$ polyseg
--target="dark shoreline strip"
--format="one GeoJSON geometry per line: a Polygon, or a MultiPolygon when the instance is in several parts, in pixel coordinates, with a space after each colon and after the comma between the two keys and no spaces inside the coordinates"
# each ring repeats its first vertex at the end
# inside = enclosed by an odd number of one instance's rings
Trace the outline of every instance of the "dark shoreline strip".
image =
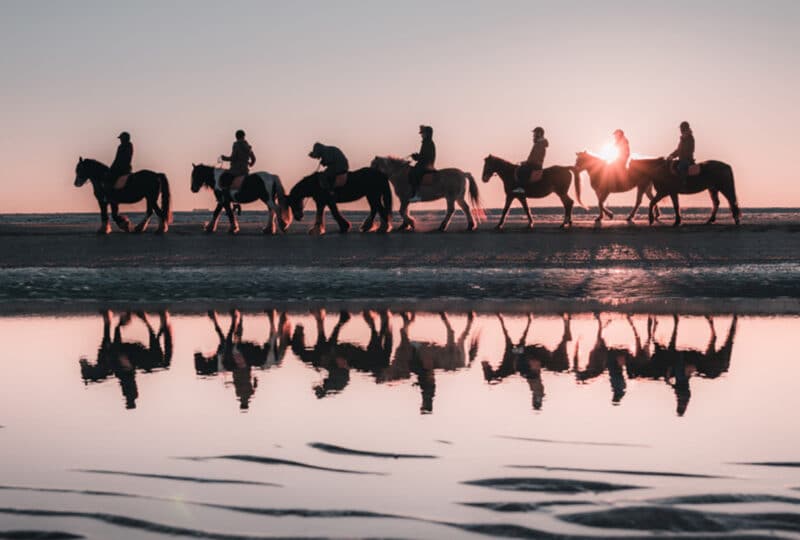
{"type": "Polygon", "coordinates": [[[556,467],[540,465],[508,465],[507,468],[520,469],[534,469],[550,471],[558,471],[579,472],[596,473],[624,475],[645,476],[666,477],[687,478],[710,479],[718,479],[725,478],[719,476],[699,474],[656,471],[641,471],[629,470],[607,469],[597,469],[573,467],[556,467]]]}
{"type": "Polygon", "coordinates": [[[629,443],[602,442],[586,441],[577,441],[563,440],[523,437],[519,436],[497,435],[496,437],[504,439],[552,444],[566,444],[575,445],[598,446],[620,447],[643,448],[650,448],[651,446],[643,444],[629,443]]]}
{"type": "Polygon", "coordinates": [[[384,476],[388,473],[336,468],[325,467],[289,460],[260,456],[232,454],[226,455],[202,457],[185,457],[177,459],[183,459],[197,461],[216,460],[220,459],[225,460],[232,460],[269,465],[289,466],[314,470],[347,474],[384,476]]]}
{"type": "Polygon", "coordinates": [[[284,487],[280,484],[274,483],[232,479],[220,479],[182,476],[142,473],[96,469],[74,469],[79,472],[95,474],[114,475],[142,478],[168,480],[189,482],[205,484],[229,484],[246,485],[276,487],[284,487]]]}
{"type": "Polygon", "coordinates": [[[438,456],[426,454],[408,454],[388,453],[368,451],[356,450],[330,444],[319,442],[312,442],[307,445],[321,451],[334,454],[349,455],[353,456],[395,459],[438,459],[438,456]]]}
{"type": "Polygon", "coordinates": [[[67,532],[53,531],[21,530],[10,530],[8,531],[0,531],[0,539],[5,540],[64,540],[83,539],[87,537],[67,532]]]}

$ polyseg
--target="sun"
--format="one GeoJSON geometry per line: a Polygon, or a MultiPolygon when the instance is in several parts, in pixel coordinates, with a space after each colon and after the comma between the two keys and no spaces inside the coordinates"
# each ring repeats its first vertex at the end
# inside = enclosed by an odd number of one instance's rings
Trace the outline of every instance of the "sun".
{"type": "Polygon", "coordinates": [[[608,163],[613,162],[617,158],[618,154],[618,150],[616,146],[609,142],[605,144],[601,150],[598,155],[608,163]]]}

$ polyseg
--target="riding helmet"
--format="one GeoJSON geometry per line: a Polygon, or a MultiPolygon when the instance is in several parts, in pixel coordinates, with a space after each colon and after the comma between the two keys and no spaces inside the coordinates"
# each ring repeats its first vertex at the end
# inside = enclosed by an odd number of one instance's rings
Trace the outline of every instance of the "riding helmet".
{"type": "Polygon", "coordinates": [[[123,132],[122,131],[118,137],[119,140],[126,141],[126,142],[130,140],[130,135],[128,132],[124,131],[123,132]]]}
{"type": "Polygon", "coordinates": [[[681,130],[686,130],[690,129],[690,126],[688,122],[686,121],[682,121],[679,126],[681,130]]]}
{"type": "Polygon", "coordinates": [[[544,129],[541,127],[538,126],[532,130],[533,133],[542,136],[544,135],[544,129]]]}
{"type": "Polygon", "coordinates": [[[238,130],[237,130],[235,134],[236,139],[243,139],[245,138],[245,134],[244,130],[240,130],[242,129],[238,130]]]}
{"type": "Polygon", "coordinates": [[[432,137],[433,133],[433,129],[431,126],[421,125],[420,124],[420,128],[419,133],[428,136],[428,137],[432,137]]]}

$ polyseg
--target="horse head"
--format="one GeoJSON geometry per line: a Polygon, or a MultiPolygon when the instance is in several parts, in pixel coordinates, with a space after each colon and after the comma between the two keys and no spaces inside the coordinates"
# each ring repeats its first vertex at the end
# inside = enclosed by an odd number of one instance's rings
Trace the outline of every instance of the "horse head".
{"type": "Polygon", "coordinates": [[[194,193],[198,193],[201,187],[205,186],[212,187],[213,185],[213,167],[202,164],[197,165],[193,163],[192,165],[191,184],[191,191],[194,193]]]}
{"type": "Polygon", "coordinates": [[[304,213],[303,208],[305,198],[312,196],[314,189],[320,190],[318,173],[315,172],[301,179],[290,191],[287,197],[287,203],[292,212],[295,220],[302,221],[304,213]]]}
{"type": "Polygon", "coordinates": [[[84,185],[90,178],[88,168],[89,170],[88,161],[90,160],[85,160],[81,157],[79,157],[79,160],[76,166],[75,172],[76,176],[74,182],[74,187],[80,187],[84,185]]]}
{"type": "Polygon", "coordinates": [[[576,159],[574,167],[579,172],[588,169],[590,165],[594,162],[593,156],[586,151],[582,151],[580,152],[576,152],[576,159]]]}
{"type": "Polygon", "coordinates": [[[493,175],[497,172],[496,167],[496,158],[490,154],[484,160],[484,165],[482,173],[482,180],[485,184],[490,180],[493,175]]]}

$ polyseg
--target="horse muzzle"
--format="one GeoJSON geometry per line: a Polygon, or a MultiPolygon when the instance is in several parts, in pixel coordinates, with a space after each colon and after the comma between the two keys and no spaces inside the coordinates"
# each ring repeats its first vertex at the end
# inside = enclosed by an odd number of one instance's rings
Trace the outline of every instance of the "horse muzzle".
{"type": "Polygon", "coordinates": [[[86,183],[87,179],[76,176],[74,182],[74,186],[77,187],[81,187],[86,183]]]}

